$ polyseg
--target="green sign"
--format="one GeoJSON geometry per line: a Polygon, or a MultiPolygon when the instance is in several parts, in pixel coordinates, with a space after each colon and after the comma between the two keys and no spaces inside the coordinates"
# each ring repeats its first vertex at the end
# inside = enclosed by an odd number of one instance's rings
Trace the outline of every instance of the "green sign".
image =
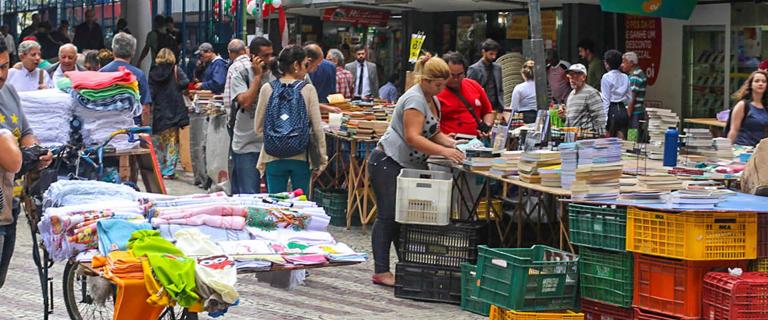
{"type": "Polygon", "coordinates": [[[688,20],[698,0],[600,0],[601,8],[603,11],[645,16],[652,16],[688,20]]]}

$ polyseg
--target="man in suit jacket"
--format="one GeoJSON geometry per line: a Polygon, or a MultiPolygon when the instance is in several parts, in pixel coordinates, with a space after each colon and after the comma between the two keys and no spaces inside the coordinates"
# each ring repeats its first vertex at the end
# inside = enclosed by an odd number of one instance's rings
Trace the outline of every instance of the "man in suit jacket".
{"type": "Polygon", "coordinates": [[[356,61],[346,64],[345,69],[354,75],[355,90],[353,93],[354,98],[357,99],[373,97],[374,98],[378,96],[378,92],[379,84],[376,66],[374,63],[366,61],[368,53],[367,49],[363,44],[356,46],[355,51],[356,61]]]}
{"type": "Polygon", "coordinates": [[[477,62],[469,67],[467,73],[467,77],[480,83],[484,88],[495,112],[503,112],[504,108],[503,101],[503,86],[502,82],[501,65],[494,63],[501,48],[497,42],[491,39],[487,39],[481,44],[482,54],[482,58],[477,62]]]}

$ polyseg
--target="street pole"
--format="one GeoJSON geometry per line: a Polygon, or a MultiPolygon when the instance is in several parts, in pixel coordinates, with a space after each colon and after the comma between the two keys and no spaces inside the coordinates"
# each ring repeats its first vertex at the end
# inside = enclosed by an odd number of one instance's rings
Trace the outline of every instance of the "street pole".
{"type": "Polygon", "coordinates": [[[548,110],[548,98],[546,94],[546,75],[545,62],[544,43],[542,37],[542,32],[540,8],[539,0],[530,0],[528,5],[529,9],[529,15],[531,27],[531,42],[534,64],[534,76],[538,110],[548,110]]]}
{"type": "MultiPolygon", "coordinates": [[[[262,5],[262,1],[260,0],[256,1],[257,5],[257,9],[258,7],[257,13],[255,16],[255,33],[256,37],[263,36],[263,26],[262,5]]],[[[267,37],[268,39],[268,34],[267,37]]]]}

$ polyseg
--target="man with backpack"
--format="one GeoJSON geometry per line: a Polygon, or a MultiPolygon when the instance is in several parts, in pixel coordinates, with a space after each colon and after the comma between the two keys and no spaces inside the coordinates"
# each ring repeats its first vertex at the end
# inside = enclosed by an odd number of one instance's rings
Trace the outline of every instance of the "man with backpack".
{"type": "Polygon", "coordinates": [[[233,194],[254,194],[260,192],[261,178],[260,174],[256,167],[263,144],[263,136],[255,134],[254,125],[255,107],[257,103],[260,90],[264,84],[276,79],[268,67],[273,54],[272,42],[263,37],[255,37],[249,45],[251,55],[247,54],[244,42],[239,39],[232,39],[228,46],[229,56],[235,56],[226,76],[226,80],[223,93],[225,104],[230,106],[230,124],[232,131],[232,159],[231,186],[233,194]]]}
{"type": "Polygon", "coordinates": [[[147,34],[144,48],[143,48],[139,59],[137,65],[141,65],[147,54],[151,53],[151,64],[154,65],[154,61],[157,54],[162,48],[169,48],[176,54],[178,45],[175,38],[167,30],[166,18],[160,14],[153,19],[153,29],[147,34]]]}

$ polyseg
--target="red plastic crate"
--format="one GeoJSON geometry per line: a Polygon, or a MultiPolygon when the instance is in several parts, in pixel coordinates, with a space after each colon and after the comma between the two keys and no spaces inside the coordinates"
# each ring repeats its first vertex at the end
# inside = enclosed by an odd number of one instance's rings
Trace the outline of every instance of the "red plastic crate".
{"type": "Polygon", "coordinates": [[[727,273],[713,273],[706,274],[703,287],[703,319],[713,320],[718,319],[768,319],[768,274],[756,272],[747,272],[738,277],[732,276],[727,273]]]}
{"type": "Polygon", "coordinates": [[[634,254],[634,285],[633,306],[641,309],[682,318],[700,318],[702,313],[702,284],[706,273],[714,271],[726,271],[730,267],[739,267],[745,270],[749,261],[732,260],[728,261],[690,261],[660,258],[639,254],[634,254]]]}
{"type": "Polygon", "coordinates": [[[632,319],[639,320],[697,320],[700,318],[683,318],[655,312],[645,310],[638,308],[634,308],[634,318],[632,319]]]}
{"type": "Polygon", "coordinates": [[[630,320],[634,319],[633,314],[633,308],[624,308],[591,300],[587,299],[581,299],[581,311],[585,316],[585,320],[630,320]]]}
{"type": "Polygon", "coordinates": [[[768,258],[768,214],[758,214],[758,235],[757,242],[758,240],[757,253],[757,258],[768,258]]]}

